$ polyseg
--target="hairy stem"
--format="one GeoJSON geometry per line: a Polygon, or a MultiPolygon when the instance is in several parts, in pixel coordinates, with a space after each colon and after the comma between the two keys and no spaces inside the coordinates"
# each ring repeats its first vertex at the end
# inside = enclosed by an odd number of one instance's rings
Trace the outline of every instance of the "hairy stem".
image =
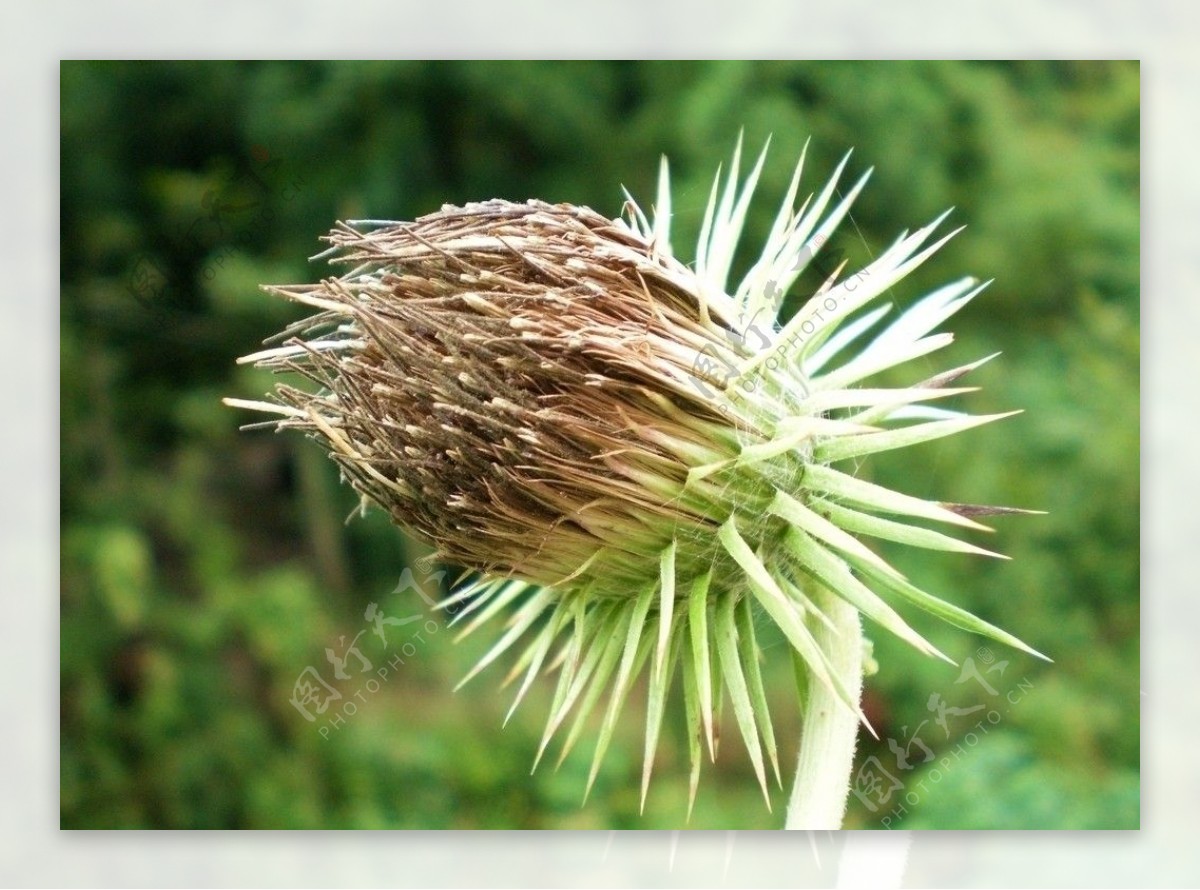
{"type": "MultiPolygon", "coordinates": [[[[845,812],[858,730],[858,716],[824,684],[810,673],[804,703],[804,716],[797,774],[788,807],[785,830],[835,830],[840,828],[845,812]]],[[[814,626],[814,636],[849,692],[857,702],[861,697],[863,678],[863,642],[859,612],[843,600],[822,589],[814,592],[815,603],[829,619],[831,628],[820,622],[814,626]]]]}

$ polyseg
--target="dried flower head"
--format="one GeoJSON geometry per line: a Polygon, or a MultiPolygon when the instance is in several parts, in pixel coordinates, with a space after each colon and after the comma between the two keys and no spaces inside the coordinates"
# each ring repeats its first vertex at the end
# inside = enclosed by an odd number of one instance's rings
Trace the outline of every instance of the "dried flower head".
{"type": "Polygon", "coordinates": [[[322,442],[353,486],[404,528],[435,546],[439,559],[478,573],[447,602],[462,603],[467,633],[497,617],[506,621],[499,639],[468,677],[515,649],[509,680],[520,679],[514,709],[538,674],[557,672],[557,685],[541,751],[570,718],[563,755],[576,743],[606,691],[589,788],[634,681],[649,667],[643,801],[671,680],[680,672],[690,730],[693,796],[705,739],[711,755],[721,703],[726,694],[765,793],[767,760],[778,778],[777,750],[761,674],[753,610],[777,624],[808,672],[857,713],[858,702],[813,635],[825,618],[816,591],[831,593],[923,652],[945,658],[892,608],[899,601],[1031,652],[1014,637],[917,588],[859,540],[864,535],[935,549],[995,555],[917,523],[922,520],[979,530],[975,515],[994,509],[925,501],[858,479],[846,461],[951,435],[1007,415],[970,417],[924,404],[969,391],[952,385],[980,361],[898,389],[859,385],[873,376],[949,344],[950,334],[930,333],[984,287],[967,278],[934,291],[841,361],[890,310],[863,308],[923,262],[955,233],[927,245],[940,220],[907,234],[854,276],[834,274],[788,322],[774,320],[780,300],[846,213],[866,175],[828,212],[843,165],[819,195],[794,210],[803,156],[760,256],[732,292],[725,285],[766,149],[746,181],[739,185],[737,154],[723,188],[716,176],[693,265],[678,260],[670,247],[670,192],[665,160],[652,222],[630,199],[627,221],[611,220],[585,207],[497,201],[446,208],[410,223],[342,222],[328,235],[325,256],[352,269],[316,284],[267,288],[320,312],[283,333],[292,339],[245,360],[309,377],[315,390],[278,385],[273,403],[231,402],[279,414],[278,427],[301,429],[322,442]]]}

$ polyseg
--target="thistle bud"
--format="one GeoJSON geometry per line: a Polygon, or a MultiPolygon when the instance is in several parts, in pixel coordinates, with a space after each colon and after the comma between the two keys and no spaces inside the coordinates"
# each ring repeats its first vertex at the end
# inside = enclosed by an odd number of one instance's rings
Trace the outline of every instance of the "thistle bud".
{"type": "Polygon", "coordinates": [[[902,237],[866,267],[846,276],[843,263],[791,319],[776,321],[780,299],[818,252],[866,182],[866,175],[830,210],[844,162],[817,198],[794,210],[803,157],[761,255],[733,290],[726,281],[765,152],[745,182],[739,183],[737,154],[723,188],[718,173],[692,265],[677,259],[670,246],[670,189],[665,161],[652,221],[630,198],[625,220],[612,220],[585,207],[497,201],[450,207],[408,223],[340,223],[327,237],[326,258],[346,271],[316,284],[267,287],[271,293],[313,307],[318,314],[284,332],[288,342],[245,358],[263,367],[299,372],[312,386],[277,385],[272,402],[230,402],[276,413],[278,428],[299,428],[321,443],[360,495],[475,578],[446,602],[462,602],[467,633],[503,615],[505,630],[467,678],[511,651],[510,682],[520,679],[514,709],[539,674],[557,674],[557,685],[538,759],[561,728],[566,756],[607,692],[589,788],[636,678],[649,674],[643,801],[672,678],[680,672],[690,733],[693,795],[704,741],[712,755],[719,702],[726,694],[765,794],[767,767],[780,774],[755,632],[756,611],[775,622],[812,678],[858,714],[858,701],[813,635],[824,617],[816,591],[831,594],[925,653],[945,658],[893,608],[901,602],[1031,652],[1014,637],[915,587],[860,540],[863,535],[934,549],[995,555],[922,524],[977,529],[979,508],[925,501],[861,480],[845,462],[958,433],[1006,415],[971,417],[926,404],[969,391],[951,385],[980,363],[960,367],[906,388],[871,387],[869,378],[949,344],[950,336],[932,331],[984,288],[971,278],[954,282],[921,299],[861,347],[859,340],[883,322],[890,308],[869,306],[955,234],[928,243],[941,219],[902,237]]]}

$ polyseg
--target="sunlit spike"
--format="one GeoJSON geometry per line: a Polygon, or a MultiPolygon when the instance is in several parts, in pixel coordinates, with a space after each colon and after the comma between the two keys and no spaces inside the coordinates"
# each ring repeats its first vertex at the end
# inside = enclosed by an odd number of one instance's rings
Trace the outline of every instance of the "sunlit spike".
{"type": "Polygon", "coordinates": [[[1053,662],[1049,657],[1031,647],[1012,635],[977,617],[961,608],[928,594],[906,581],[878,574],[872,567],[861,565],[864,575],[869,576],[883,588],[949,623],[966,630],[986,636],[1048,662],[1053,662]]]}
{"type": "Polygon", "coordinates": [[[960,433],[973,428],[1022,413],[1020,409],[1014,411],[995,414],[943,420],[936,420],[896,429],[850,436],[828,440],[817,446],[814,453],[817,460],[828,463],[904,447],[909,447],[960,433]]]}
{"type": "Polygon", "coordinates": [[[616,724],[617,718],[631,683],[650,649],[648,644],[649,636],[643,634],[645,622],[658,585],[649,585],[639,594],[630,615],[630,621],[617,675],[611,689],[609,704],[599,734],[584,794],[585,800],[594,782],[616,724]]]}
{"type": "Polygon", "coordinates": [[[1000,352],[995,352],[976,361],[939,374],[917,384],[917,388],[930,388],[943,387],[955,382],[963,376],[989,362],[1000,355],[1000,352]]]}
{"type": "Polygon", "coordinates": [[[821,500],[820,507],[836,525],[848,531],[912,546],[946,551],[967,553],[1002,559],[1010,559],[1003,554],[999,554],[932,530],[867,514],[834,502],[821,500]]]}
{"type": "Polygon", "coordinates": [[[520,581],[509,581],[484,603],[481,599],[472,602],[451,620],[451,626],[457,625],[464,618],[473,613],[478,606],[483,607],[464,628],[458,631],[455,640],[462,640],[499,613],[503,609],[512,603],[529,589],[529,585],[520,581]]]}
{"type": "MultiPolygon", "coordinates": [[[[848,602],[861,613],[924,654],[936,657],[952,665],[956,663],[909,626],[900,615],[851,573],[845,562],[835,556],[798,528],[792,528],[785,537],[785,542],[797,557],[798,564],[820,581],[828,591],[848,602]]],[[[872,565],[872,569],[898,581],[902,580],[897,573],[885,572],[872,563],[867,563],[872,565]]],[[[852,558],[857,554],[846,554],[852,558]]]]}
{"type": "Polygon", "coordinates": [[[659,599],[659,632],[654,664],[656,674],[661,674],[672,627],[672,617],[675,600],[675,572],[676,542],[672,541],[662,553],[660,558],[659,599]]]}
{"type": "Polygon", "coordinates": [[[717,651],[722,667],[737,723],[768,807],[771,807],[757,725],[739,654],[739,643],[735,620],[735,597],[731,594],[726,594],[718,601],[716,612],[717,651]]]}
{"type": "Polygon", "coordinates": [[[844,704],[857,714],[861,714],[858,702],[849,694],[842,679],[829,670],[827,660],[804,623],[802,617],[780,588],[772,574],[768,571],[742,538],[732,517],[719,529],[718,538],[726,551],[745,572],[752,592],[802,657],[818,681],[829,688],[844,704]]]}
{"type": "MultiPolygon", "coordinates": [[[[728,278],[729,271],[744,224],[749,205],[754,193],[768,152],[770,140],[768,139],[759,155],[754,167],[741,188],[741,193],[727,217],[723,218],[717,256],[710,258],[709,276],[712,283],[724,288],[728,278]]],[[[733,195],[736,191],[736,182],[729,187],[728,195],[733,195]]],[[[736,169],[736,159],[732,169],[736,169]]]]}
{"type": "Polygon", "coordinates": [[[580,701],[568,733],[556,762],[556,769],[560,767],[584,732],[589,718],[605,689],[619,657],[622,652],[620,626],[616,626],[603,645],[603,653],[594,672],[586,684],[586,691],[580,701]]]}
{"type": "Polygon", "coordinates": [[[653,210],[654,221],[653,226],[653,239],[656,250],[662,254],[671,255],[670,233],[671,229],[671,216],[672,210],[670,184],[669,165],[667,157],[663,155],[660,161],[657,198],[653,210]]]}
{"type": "Polygon", "coordinates": [[[712,677],[707,616],[709,587],[711,580],[711,570],[698,577],[693,583],[688,602],[688,619],[694,676],[696,680],[698,703],[711,760],[715,760],[715,749],[713,729],[712,677]]]}
{"type": "Polygon", "coordinates": [[[891,368],[899,366],[947,347],[955,341],[951,333],[940,333],[927,336],[913,343],[903,346],[898,346],[888,353],[880,353],[863,358],[859,357],[814,381],[814,388],[825,389],[844,389],[891,368]]]}
{"type": "Polygon", "coordinates": [[[685,657],[681,662],[681,668],[689,758],[689,786],[687,816],[689,823],[694,806],[697,791],[702,759],[701,724],[696,677],[691,660],[685,657]]]}
{"type": "Polygon", "coordinates": [[[534,606],[526,610],[524,616],[516,623],[508,631],[476,664],[455,687],[455,692],[502,654],[525,632],[545,609],[550,606],[552,598],[548,591],[542,590],[529,602],[534,606]]]}
{"type": "Polygon", "coordinates": [[[814,414],[838,409],[851,408],[883,407],[887,409],[897,406],[937,399],[946,398],[978,391],[979,387],[968,387],[922,388],[856,388],[815,392],[805,399],[804,406],[814,414]]]}
{"type": "Polygon", "coordinates": [[[782,787],[782,776],[779,764],[778,751],[761,669],[759,662],[761,651],[757,642],[751,601],[751,597],[741,597],[737,605],[736,624],[739,637],[742,642],[741,655],[752,709],[761,734],[764,746],[778,784],[782,787]]]}
{"type": "Polygon", "coordinates": [[[986,531],[987,527],[931,502],[899,493],[820,465],[814,465],[808,468],[806,480],[809,488],[826,493],[876,511],[909,515],[986,531]]]}
{"type": "Polygon", "coordinates": [[[695,266],[698,278],[707,283],[707,270],[710,242],[712,235],[721,180],[722,168],[718,166],[710,192],[698,239],[695,266]]]}
{"type": "Polygon", "coordinates": [[[789,230],[794,222],[793,212],[807,152],[810,140],[806,139],[801,151],[786,193],[772,227],[768,241],[769,245],[789,230]]]}
{"type": "Polygon", "coordinates": [[[870,329],[892,310],[892,304],[884,304],[843,327],[836,329],[836,332],[824,339],[818,334],[801,346],[790,360],[802,362],[804,373],[813,378],[833,358],[860,336],[870,329]],[[810,358],[804,359],[807,354],[810,358]]]}
{"type": "Polygon", "coordinates": [[[652,233],[652,228],[647,218],[641,208],[626,188],[622,187],[622,191],[626,199],[625,207],[630,224],[636,233],[645,240],[649,240],[652,233]]]}
{"type": "Polygon", "coordinates": [[[795,526],[835,547],[843,552],[852,553],[873,564],[882,571],[889,572],[896,571],[881,558],[858,540],[832,522],[806,506],[800,501],[783,491],[777,491],[769,511],[795,526]]]}
{"type": "Polygon", "coordinates": [[[658,740],[663,718],[667,694],[670,687],[684,634],[681,625],[675,625],[672,630],[670,651],[664,666],[656,669],[649,685],[646,730],[640,802],[640,813],[644,811],[658,740]]]}

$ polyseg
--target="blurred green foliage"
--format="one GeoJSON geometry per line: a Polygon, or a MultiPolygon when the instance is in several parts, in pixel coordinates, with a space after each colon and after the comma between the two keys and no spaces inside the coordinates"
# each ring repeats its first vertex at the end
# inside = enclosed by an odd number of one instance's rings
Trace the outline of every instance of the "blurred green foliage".
{"type": "MultiPolygon", "coordinates": [[[[855,146],[850,172],[878,168],[838,238],[851,263],[862,262],[950,205],[969,228],[893,294],[902,304],[963,273],[998,280],[951,325],[959,338],[949,352],[913,364],[911,379],[1000,350],[1004,354],[975,373],[971,410],[1027,409],[1003,424],[874,462],[863,471],[915,495],[1046,509],[1048,516],[998,518],[994,546],[1015,558],[1009,563],[890,550],[887,555],[921,584],[1007,627],[1056,659],[1047,666],[914,615],[934,643],[977,668],[983,683],[879,635],[865,707],[881,738],[862,737],[860,796],[851,797],[850,828],[1136,828],[1139,823],[1139,71],[1136,63],[70,63],[61,65],[61,825],[74,828],[682,828],[686,806],[686,742],[678,719],[665,731],[646,814],[638,815],[642,703],[634,701],[587,805],[579,806],[590,753],[586,742],[555,771],[553,758],[529,775],[550,693],[540,686],[501,731],[511,691],[498,695],[499,669],[451,692],[485,641],[453,642],[440,617],[373,693],[358,679],[334,684],[356,711],[339,726],[306,721],[290,701],[299,673],[311,665],[333,680],[324,654],[362,631],[368,602],[393,615],[425,609],[414,593],[394,593],[400,573],[421,552],[375,512],[342,524],[357,502],[317,450],[298,437],[237,429],[248,417],[219,404],[221,395],[261,398],[271,380],[234,362],[299,314],[256,287],[325,274],[306,260],[336,218],[411,218],[447,204],[497,197],[571,201],[618,214],[621,184],[649,201],[660,152],[672,159],[680,237],[697,230],[712,173],[744,127],[749,148],[774,135],[747,241],[763,236],[804,140],[812,137],[806,183],[816,189],[846,147],[855,146]],[[888,802],[865,781],[876,767],[897,778],[888,802]]],[[[729,725],[724,748],[703,779],[691,828],[766,828],[780,825],[786,792],[774,790],[770,815],[729,725]]],[[[768,681],[789,768],[800,740],[785,648],[764,627],[768,681]]],[[[359,647],[377,670],[401,651],[366,633],[359,647]]]]}

